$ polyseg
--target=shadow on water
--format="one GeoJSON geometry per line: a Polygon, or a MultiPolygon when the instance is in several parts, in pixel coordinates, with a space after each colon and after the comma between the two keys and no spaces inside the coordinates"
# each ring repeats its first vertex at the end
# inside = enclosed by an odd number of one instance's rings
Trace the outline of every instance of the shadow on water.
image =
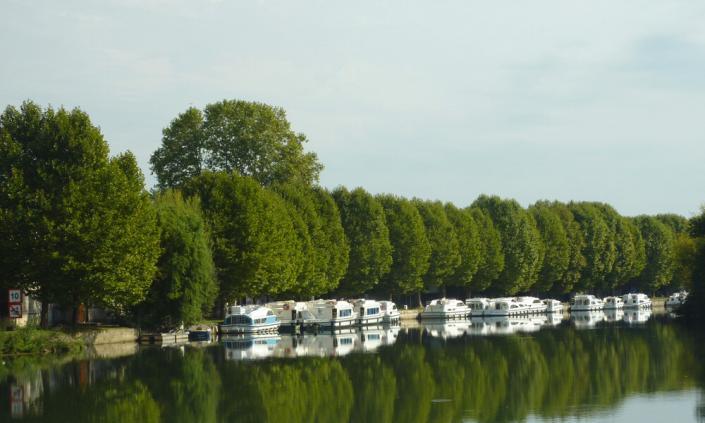
{"type": "MultiPolygon", "coordinates": [[[[233,340],[204,348],[146,348],[131,356],[113,359],[76,360],[65,364],[26,360],[6,361],[0,370],[0,399],[9,403],[0,408],[0,421],[202,422],[251,422],[274,421],[301,422],[450,422],[469,421],[491,422],[522,421],[533,415],[539,419],[586,418],[613,410],[626,400],[639,394],[664,394],[705,388],[705,346],[702,334],[661,317],[640,321],[638,316],[615,323],[608,317],[580,316],[571,321],[479,321],[429,325],[417,329],[295,337],[280,336],[277,340],[233,340]]],[[[692,412],[693,418],[705,419],[705,396],[692,412]]]]}

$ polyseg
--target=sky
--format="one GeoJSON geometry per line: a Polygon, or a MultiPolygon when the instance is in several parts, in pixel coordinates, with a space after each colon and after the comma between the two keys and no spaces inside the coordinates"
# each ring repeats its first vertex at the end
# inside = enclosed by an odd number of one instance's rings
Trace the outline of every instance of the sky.
{"type": "Polygon", "coordinates": [[[147,161],[160,144],[162,129],[182,111],[226,99],[256,100],[284,108],[294,130],[308,136],[307,150],[316,152],[325,167],[319,182],[327,188],[361,186],[371,192],[443,200],[465,207],[482,193],[517,199],[524,207],[540,199],[608,202],[625,216],[674,212],[690,218],[705,202],[705,56],[705,1],[566,0],[498,1],[250,1],[154,0],[54,1],[0,0],[0,108],[30,99],[44,106],[79,108],[87,112],[109,142],[112,154],[127,150],[136,154],[150,188],[155,182],[147,161]]]}

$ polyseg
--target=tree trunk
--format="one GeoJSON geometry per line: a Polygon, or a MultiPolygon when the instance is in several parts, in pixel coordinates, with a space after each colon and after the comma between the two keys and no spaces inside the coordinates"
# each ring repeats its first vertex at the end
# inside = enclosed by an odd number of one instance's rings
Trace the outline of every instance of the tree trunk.
{"type": "Polygon", "coordinates": [[[442,297],[445,298],[446,296],[446,287],[444,284],[442,287],[442,297]]]}
{"type": "Polygon", "coordinates": [[[40,320],[40,327],[44,329],[48,328],[49,324],[48,318],[49,306],[48,302],[46,301],[42,301],[41,303],[40,320]]]}
{"type": "Polygon", "coordinates": [[[417,297],[418,307],[421,307],[422,309],[423,305],[421,296],[421,292],[417,292],[417,297]]]}

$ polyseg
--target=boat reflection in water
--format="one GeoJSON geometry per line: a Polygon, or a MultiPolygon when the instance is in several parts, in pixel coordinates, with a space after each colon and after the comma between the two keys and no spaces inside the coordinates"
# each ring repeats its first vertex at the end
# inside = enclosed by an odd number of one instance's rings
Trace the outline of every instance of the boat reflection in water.
{"type": "Polygon", "coordinates": [[[594,310],[590,311],[572,311],[570,314],[570,318],[576,328],[581,329],[588,329],[593,328],[600,322],[605,321],[605,314],[603,310],[594,310]]]}
{"type": "Polygon", "coordinates": [[[621,309],[605,309],[604,311],[605,321],[608,322],[617,322],[622,320],[625,314],[624,310],[620,308],[621,309]]]}
{"type": "Polygon", "coordinates": [[[430,323],[424,322],[421,326],[425,329],[425,333],[430,336],[446,339],[458,337],[465,335],[479,336],[492,335],[508,335],[518,333],[529,333],[538,331],[543,327],[550,327],[559,325],[563,319],[563,313],[552,313],[540,315],[500,316],[491,316],[477,317],[469,319],[443,323],[430,323]]]}
{"type": "Polygon", "coordinates": [[[460,319],[452,321],[434,320],[423,321],[422,326],[425,330],[426,334],[434,338],[447,339],[457,338],[469,333],[472,326],[472,323],[470,319],[460,319]]]}
{"type": "Polygon", "coordinates": [[[227,335],[222,338],[223,345],[225,346],[225,357],[229,360],[252,360],[265,358],[271,356],[280,339],[280,335],[264,334],[259,335],[255,334],[248,334],[246,335],[227,335]]]}
{"type": "Polygon", "coordinates": [[[221,338],[221,342],[225,349],[225,357],[229,360],[255,360],[267,358],[326,357],[341,357],[354,352],[374,352],[380,347],[395,344],[399,331],[399,326],[385,326],[366,327],[359,329],[350,328],[316,334],[263,336],[253,336],[249,335],[239,336],[225,336],[221,338]]]}
{"type": "Polygon", "coordinates": [[[635,309],[625,310],[623,318],[624,322],[631,324],[642,324],[649,320],[652,314],[651,309],[646,309],[642,308],[640,309],[635,309]]]}

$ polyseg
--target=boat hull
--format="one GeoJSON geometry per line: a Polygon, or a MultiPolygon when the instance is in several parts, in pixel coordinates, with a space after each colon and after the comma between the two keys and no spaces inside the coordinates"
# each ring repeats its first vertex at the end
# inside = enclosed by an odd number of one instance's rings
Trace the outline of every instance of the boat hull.
{"type": "Polygon", "coordinates": [[[227,334],[241,334],[260,333],[277,332],[280,326],[280,322],[275,323],[254,325],[234,324],[225,325],[221,325],[220,329],[222,333],[227,334]]]}

